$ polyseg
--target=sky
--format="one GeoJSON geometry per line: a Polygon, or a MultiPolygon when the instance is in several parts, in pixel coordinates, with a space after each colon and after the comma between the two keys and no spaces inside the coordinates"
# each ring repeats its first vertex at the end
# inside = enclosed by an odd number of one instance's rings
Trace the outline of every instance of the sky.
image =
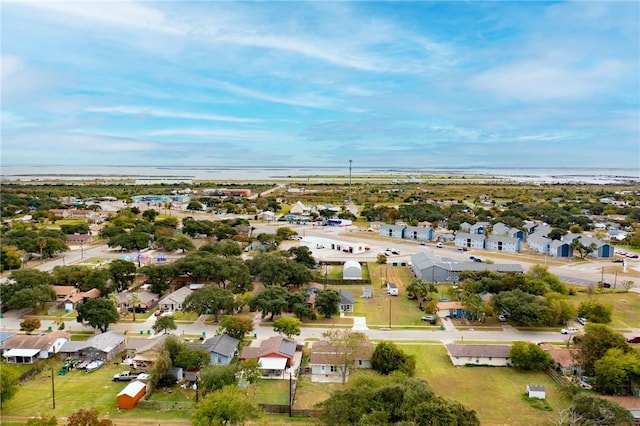
{"type": "Polygon", "coordinates": [[[640,4],[637,0],[554,2],[532,1],[410,1],[277,1],[5,1],[1,2],[1,164],[124,165],[334,166],[352,160],[355,166],[434,167],[640,167],[640,4]]]}

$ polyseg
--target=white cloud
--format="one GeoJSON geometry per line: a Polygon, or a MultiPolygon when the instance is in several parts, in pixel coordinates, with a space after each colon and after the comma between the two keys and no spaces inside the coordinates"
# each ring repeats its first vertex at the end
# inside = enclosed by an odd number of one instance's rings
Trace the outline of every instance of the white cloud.
{"type": "Polygon", "coordinates": [[[255,123],[263,120],[258,119],[227,116],[212,114],[206,114],[175,111],[152,107],[126,106],[115,106],[111,107],[91,107],[86,109],[86,111],[96,113],[104,113],[118,115],[135,115],[174,118],[180,118],[194,120],[216,121],[240,123],[255,123]]]}
{"type": "Polygon", "coordinates": [[[10,112],[11,111],[2,110],[0,113],[0,127],[4,130],[9,129],[13,129],[29,127],[35,126],[36,124],[27,120],[26,118],[20,115],[10,112]]]}

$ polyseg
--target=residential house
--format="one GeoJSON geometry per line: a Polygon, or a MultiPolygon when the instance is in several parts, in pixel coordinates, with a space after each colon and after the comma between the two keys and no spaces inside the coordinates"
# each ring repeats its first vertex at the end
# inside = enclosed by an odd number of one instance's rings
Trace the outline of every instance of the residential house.
{"type": "Polygon", "coordinates": [[[467,222],[464,222],[460,224],[460,231],[462,231],[466,233],[469,233],[472,226],[473,225],[467,222]]]}
{"type": "Polygon", "coordinates": [[[614,258],[614,247],[610,244],[589,236],[580,234],[568,234],[562,237],[562,241],[570,243],[577,239],[586,247],[593,245],[596,249],[588,256],[595,258],[614,258]]]}
{"type": "Polygon", "coordinates": [[[291,208],[289,211],[290,214],[295,215],[300,215],[311,212],[311,208],[304,205],[301,201],[297,201],[291,208]]]}
{"type": "Polygon", "coordinates": [[[193,344],[189,345],[191,348],[204,350],[210,354],[210,360],[209,365],[229,365],[232,360],[237,354],[238,347],[240,342],[239,340],[225,334],[217,335],[204,341],[202,344],[193,344]]]}
{"type": "Polygon", "coordinates": [[[485,244],[485,248],[491,250],[501,251],[513,253],[518,253],[522,251],[522,240],[518,238],[506,236],[492,235],[486,236],[485,244]]]}
{"type": "Polygon", "coordinates": [[[488,233],[488,228],[490,227],[490,223],[488,222],[477,222],[469,227],[469,233],[474,234],[484,235],[488,233]]]}
{"type": "Polygon", "coordinates": [[[511,230],[511,227],[504,224],[500,222],[497,223],[492,226],[492,234],[495,235],[508,235],[510,230],[511,230]]]}
{"type": "Polygon", "coordinates": [[[274,336],[262,341],[256,346],[243,347],[239,357],[240,361],[255,359],[259,361],[260,367],[263,377],[272,378],[285,378],[285,372],[289,369],[295,371],[298,369],[302,358],[302,352],[298,350],[296,341],[280,336],[274,336]]]}
{"type": "Polygon", "coordinates": [[[457,301],[449,301],[445,302],[438,302],[436,306],[437,308],[437,315],[440,317],[446,317],[461,318],[464,316],[469,316],[468,312],[464,310],[462,303],[457,301]]]}
{"type": "Polygon", "coordinates": [[[578,376],[582,375],[582,369],[580,363],[576,361],[578,350],[576,349],[571,349],[550,344],[543,344],[539,347],[549,353],[552,359],[554,368],[559,371],[564,375],[573,375],[578,376]]]}
{"type": "MultiPolygon", "coordinates": [[[[340,366],[342,363],[339,351],[327,341],[318,341],[313,344],[311,349],[309,361],[309,367],[311,370],[311,378],[312,382],[342,382],[342,373],[340,366]]],[[[371,360],[373,349],[370,341],[357,348],[353,368],[371,368],[371,360]]],[[[346,372],[348,377],[349,371],[346,372]]]]}
{"type": "Polygon", "coordinates": [[[1,346],[3,357],[7,363],[22,364],[30,364],[34,362],[38,359],[47,359],[52,357],[59,352],[65,343],[69,341],[70,337],[69,333],[62,331],[55,331],[50,333],[43,333],[36,335],[29,335],[15,334],[8,338],[1,346]]]}
{"type": "Polygon", "coordinates": [[[67,244],[71,248],[69,249],[74,249],[81,248],[86,245],[90,245],[93,241],[93,236],[90,234],[66,234],[65,237],[67,244]]]}
{"type": "Polygon", "coordinates": [[[162,298],[158,303],[158,307],[162,310],[168,312],[174,312],[181,311],[185,300],[187,296],[191,294],[194,291],[188,286],[184,286],[162,298]]]}
{"type": "Polygon", "coordinates": [[[511,345],[477,344],[447,344],[446,346],[449,357],[454,366],[474,365],[495,366],[510,366],[511,362],[509,356],[511,349],[511,345]]]}
{"type": "Polygon", "coordinates": [[[354,309],[354,301],[355,299],[353,293],[343,290],[339,290],[340,298],[341,298],[339,307],[340,313],[352,313],[354,309]]]}
{"type": "Polygon", "coordinates": [[[107,332],[93,336],[86,341],[68,341],[61,347],[60,352],[63,359],[69,358],[74,359],[98,361],[96,360],[109,361],[125,349],[126,338],[123,334],[112,331],[107,332]]]}
{"type": "Polygon", "coordinates": [[[119,308],[124,311],[135,308],[146,310],[150,310],[154,308],[158,305],[158,295],[155,293],[146,290],[143,290],[135,292],[138,296],[140,302],[135,304],[135,306],[129,303],[129,299],[132,293],[133,292],[127,291],[123,291],[118,294],[119,304],[119,308]]]}
{"type": "Polygon", "coordinates": [[[456,234],[455,243],[455,247],[463,247],[475,249],[485,249],[485,240],[486,238],[484,234],[480,234],[464,233],[460,232],[456,234]]]}
{"type": "Polygon", "coordinates": [[[159,356],[167,336],[163,334],[152,338],[128,338],[125,344],[126,356],[130,361],[133,368],[137,370],[146,371],[151,370],[159,356]]]}
{"type": "Polygon", "coordinates": [[[62,286],[54,285],[53,288],[56,295],[56,300],[64,304],[64,309],[69,312],[75,309],[78,303],[83,303],[90,299],[100,297],[100,292],[98,289],[94,288],[85,292],[81,291],[79,288],[72,286],[62,286]]]}

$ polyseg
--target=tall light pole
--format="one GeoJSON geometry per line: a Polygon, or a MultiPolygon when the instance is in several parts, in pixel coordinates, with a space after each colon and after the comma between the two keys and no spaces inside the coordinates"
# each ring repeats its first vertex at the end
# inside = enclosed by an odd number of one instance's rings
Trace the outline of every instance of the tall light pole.
{"type": "Polygon", "coordinates": [[[352,193],[351,189],[352,181],[352,161],[353,160],[349,159],[349,204],[351,204],[352,200],[352,193]]]}
{"type": "Polygon", "coordinates": [[[391,329],[391,300],[392,300],[391,297],[388,298],[389,302],[389,329],[391,329]]]}

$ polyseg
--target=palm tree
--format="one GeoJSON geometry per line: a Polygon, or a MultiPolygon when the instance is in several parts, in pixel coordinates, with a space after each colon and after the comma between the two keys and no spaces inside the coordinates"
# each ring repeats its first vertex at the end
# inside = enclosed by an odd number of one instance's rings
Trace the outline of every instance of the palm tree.
{"type": "Polygon", "coordinates": [[[135,319],[136,310],[141,302],[141,300],[138,294],[139,293],[133,292],[127,297],[127,303],[128,305],[133,307],[133,322],[135,322],[136,318],[135,319]]]}

